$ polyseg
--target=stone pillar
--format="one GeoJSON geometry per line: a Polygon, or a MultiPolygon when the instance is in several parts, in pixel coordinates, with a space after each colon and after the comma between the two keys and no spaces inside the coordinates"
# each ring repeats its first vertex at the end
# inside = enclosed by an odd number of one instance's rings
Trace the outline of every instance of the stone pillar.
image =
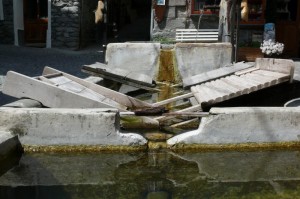
{"type": "Polygon", "coordinates": [[[3,8],[4,20],[0,20],[0,44],[13,44],[14,42],[14,36],[13,17],[13,1],[11,0],[3,0],[3,8]]]}
{"type": "Polygon", "coordinates": [[[79,48],[80,42],[80,18],[81,12],[80,14],[81,9],[80,0],[52,0],[52,8],[51,12],[52,20],[52,47],[59,48],[66,48],[75,50],[79,48]]]}

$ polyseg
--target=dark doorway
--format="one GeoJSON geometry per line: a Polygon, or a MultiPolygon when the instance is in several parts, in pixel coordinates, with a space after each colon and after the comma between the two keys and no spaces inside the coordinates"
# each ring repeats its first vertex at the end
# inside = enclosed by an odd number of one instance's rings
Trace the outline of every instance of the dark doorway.
{"type": "Polygon", "coordinates": [[[88,46],[101,46],[113,42],[140,41],[150,41],[150,34],[151,12],[152,0],[101,0],[105,3],[105,8],[103,11],[103,20],[100,24],[95,24],[95,15],[94,11],[97,9],[98,0],[82,0],[81,17],[81,21],[80,26],[81,30],[80,37],[80,48],[84,48],[88,46]]]}
{"type": "Polygon", "coordinates": [[[46,42],[47,29],[48,23],[48,0],[24,0],[24,31],[25,35],[24,36],[26,45],[27,44],[33,44],[38,45],[45,46],[46,42]]]}
{"type": "Polygon", "coordinates": [[[108,0],[107,9],[108,18],[107,31],[107,35],[108,41],[113,42],[139,41],[150,41],[150,32],[151,12],[151,8],[152,0],[108,0]]]}

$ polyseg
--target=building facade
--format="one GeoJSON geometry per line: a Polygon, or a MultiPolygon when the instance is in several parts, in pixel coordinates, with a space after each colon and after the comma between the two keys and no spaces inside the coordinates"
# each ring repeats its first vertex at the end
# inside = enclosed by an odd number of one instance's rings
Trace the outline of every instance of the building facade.
{"type": "MultiPolygon", "coordinates": [[[[141,41],[159,41],[174,42],[176,29],[223,29],[222,33],[229,38],[222,38],[222,41],[226,41],[231,40],[230,33],[224,33],[224,27],[220,25],[229,24],[228,13],[231,11],[225,5],[225,15],[221,16],[223,6],[234,0],[103,0],[105,7],[103,11],[104,15],[103,23],[95,24],[95,16],[94,12],[97,6],[98,0],[0,0],[0,43],[7,44],[61,48],[76,49],[80,49],[90,45],[101,45],[112,42],[141,41]]],[[[234,28],[239,29],[238,46],[240,54],[247,53],[259,52],[259,43],[263,40],[262,35],[265,23],[275,23],[276,29],[276,40],[285,44],[286,49],[285,53],[287,57],[299,57],[300,49],[300,3],[296,0],[242,0],[242,3],[247,4],[246,14],[241,21],[240,25],[234,28]]]]}

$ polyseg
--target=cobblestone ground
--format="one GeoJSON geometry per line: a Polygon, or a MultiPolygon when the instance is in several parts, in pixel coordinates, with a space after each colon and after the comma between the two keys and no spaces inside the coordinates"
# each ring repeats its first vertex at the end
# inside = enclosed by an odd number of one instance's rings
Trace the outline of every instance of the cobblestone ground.
{"type": "MultiPolygon", "coordinates": [[[[30,76],[36,76],[41,75],[44,67],[48,66],[82,78],[89,76],[86,74],[81,72],[81,67],[86,64],[92,64],[96,62],[103,62],[104,58],[103,53],[100,47],[92,47],[78,51],[63,50],[57,49],[36,48],[24,47],[18,47],[11,45],[0,45],[0,90],[1,92],[2,87],[7,71],[11,70],[30,76]]],[[[15,100],[14,98],[5,95],[0,92],[0,101],[0,106],[15,100]]]]}

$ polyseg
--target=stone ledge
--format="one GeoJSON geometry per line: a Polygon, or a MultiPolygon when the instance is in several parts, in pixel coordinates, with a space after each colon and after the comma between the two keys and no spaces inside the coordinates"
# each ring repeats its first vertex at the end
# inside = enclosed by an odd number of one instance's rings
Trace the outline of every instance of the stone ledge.
{"type": "Polygon", "coordinates": [[[82,145],[91,146],[99,145],[104,146],[143,146],[147,144],[147,140],[140,135],[132,133],[120,133],[119,126],[120,120],[118,111],[115,109],[57,109],[35,108],[26,108],[22,109],[16,108],[0,108],[0,130],[11,132],[14,135],[18,135],[22,145],[31,146],[59,146],[63,145],[70,146],[78,146],[82,145]]]}
{"type": "Polygon", "coordinates": [[[210,112],[211,114],[209,117],[203,118],[199,127],[197,130],[182,134],[169,139],[167,142],[169,146],[178,145],[197,145],[206,146],[204,145],[213,146],[223,145],[225,146],[236,145],[266,144],[287,143],[299,143],[300,137],[300,108],[266,107],[254,107],[250,108],[246,107],[240,107],[238,108],[212,108],[210,112]]]}

